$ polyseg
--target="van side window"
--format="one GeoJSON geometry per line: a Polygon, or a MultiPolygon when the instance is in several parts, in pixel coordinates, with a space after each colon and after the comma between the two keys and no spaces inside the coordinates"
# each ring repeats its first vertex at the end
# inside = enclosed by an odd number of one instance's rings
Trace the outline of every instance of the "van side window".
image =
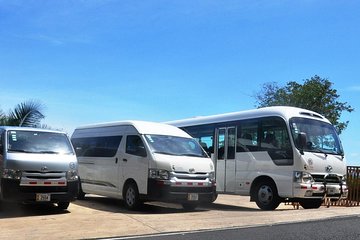
{"type": "Polygon", "coordinates": [[[145,157],[147,156],[144,144],[140,137],[136,135],[129,135],[128,137],[127,135],[126,148],[126,153],[139,156],[145,157]]]}
{"type": "Polygon", "coordinates": [[[2,148],[4,148],[3,137],[4,132],[0,132],[0,155],[4,155],[3,154],[4,149],[2,148]]]}
{"type": "Polygon", "coordinates": [[[123,136],[108,136],[106,137],[94,137],[76,138],[72,139],[72,143],[75,149],[75,150],[77,157],[114,157],[117,151],[121,141],[122,137],[123,136]]]}

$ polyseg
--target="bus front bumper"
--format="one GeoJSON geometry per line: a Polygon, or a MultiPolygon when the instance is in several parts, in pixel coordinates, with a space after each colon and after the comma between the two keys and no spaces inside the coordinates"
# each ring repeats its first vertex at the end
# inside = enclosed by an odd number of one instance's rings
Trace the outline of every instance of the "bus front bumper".
{"type": "Polygon", "coordinates": [[[326,197],[335,199],[338,198],[346,198],[348,193],[347,185],[343,184],[328,184],[318,183],[306,184],[302,183],[300,184],[296,184],[294,187],[294,197],[299,198],[322,198],[326,197]]]}

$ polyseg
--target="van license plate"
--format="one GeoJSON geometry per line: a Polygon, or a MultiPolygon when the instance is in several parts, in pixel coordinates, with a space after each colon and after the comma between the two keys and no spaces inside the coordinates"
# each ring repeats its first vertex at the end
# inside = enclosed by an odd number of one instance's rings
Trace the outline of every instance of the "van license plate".
{"type": "Polygon", "coordinates": [[[197,201],[198,199],[198,193],[188,193],[188,200],[191,201],[197,201]]]}
{"type": "Polygon", "coordinates": [[[46,202],[50,201],[50,194],[48,193],[37,193],[36,196],[36,201],[39,202],[46,202]]]}

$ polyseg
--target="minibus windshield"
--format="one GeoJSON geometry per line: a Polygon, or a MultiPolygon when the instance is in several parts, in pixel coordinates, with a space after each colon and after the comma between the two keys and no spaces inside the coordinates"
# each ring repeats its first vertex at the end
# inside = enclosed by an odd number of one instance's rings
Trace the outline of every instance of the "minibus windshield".
{"type": "Polygon", "coordinates": [[[290,126],[293,138],[295,142],[296,147],[304,151],[324,153],[325,154],[332,154],[343,155],[343,150],[338,136],[335,129],[331,124],[324,122],[311,119],[295,117],[290,120],[290,126]],[[301,146],[300,134],[302,134],[306,136],[306,144],[302,144],[305,146],[301,146]]]}
{"type": "Polygon", "coordinates": [[[61,133],[46,132],[38,131],[17,131],[8,131],[8,140],[7,151],[10,152],[34,153],[49,154],[73,154],[71,144],[66,135],[61,133]]]}
{"type": "Polygon", "coordinates": [[[201,157],[203,158],[208,157],[197,141],[191,138],[186,138],[173,136],[157,135],[144,135],[150,147],[154,153],[158,153],[163,154],[181,156],[186,156],[201,157]]]}

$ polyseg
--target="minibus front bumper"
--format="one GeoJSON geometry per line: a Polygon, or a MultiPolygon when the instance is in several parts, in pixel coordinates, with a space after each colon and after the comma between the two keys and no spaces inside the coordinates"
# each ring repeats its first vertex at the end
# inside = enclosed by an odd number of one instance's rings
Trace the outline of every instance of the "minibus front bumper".
{"type": "Polygon", "coordinates": [[[309,184],[301,183],[299,184],[295,184],[294,189],[294,197],[297,198],[323,198],[325,197],[334,199],[345,198],[346,198],[348,193],[348,189],[346,184],[335,184],[313,183],[309,184]]]}
{"type": "Polygon", "coordinates": [[[161,180],[149,179],[148,184],[148,189],[147,200],[170,202],[182,203],[191,202],[205,203],[209,203],[214,201],[214,197],[216,193],[216,184],[211,182],[196,182],[198,181],[190,182],[191,181],[183,182],[174,182],[167,180],[161,180]]]}
{"type": "Polygon", "coordinates": [[[28,203],[49,203],[68,202],[76,200],[78,194],[79,188],[79,184],[78,180],[70,181],[67,182],[66,186],[20,186],[20,180],[8,179],[1,179],[1,199],[5,201],[10,201],[28,203]],[[40,196],[49,196],[45,200],[38,197],[40,196]]]}

